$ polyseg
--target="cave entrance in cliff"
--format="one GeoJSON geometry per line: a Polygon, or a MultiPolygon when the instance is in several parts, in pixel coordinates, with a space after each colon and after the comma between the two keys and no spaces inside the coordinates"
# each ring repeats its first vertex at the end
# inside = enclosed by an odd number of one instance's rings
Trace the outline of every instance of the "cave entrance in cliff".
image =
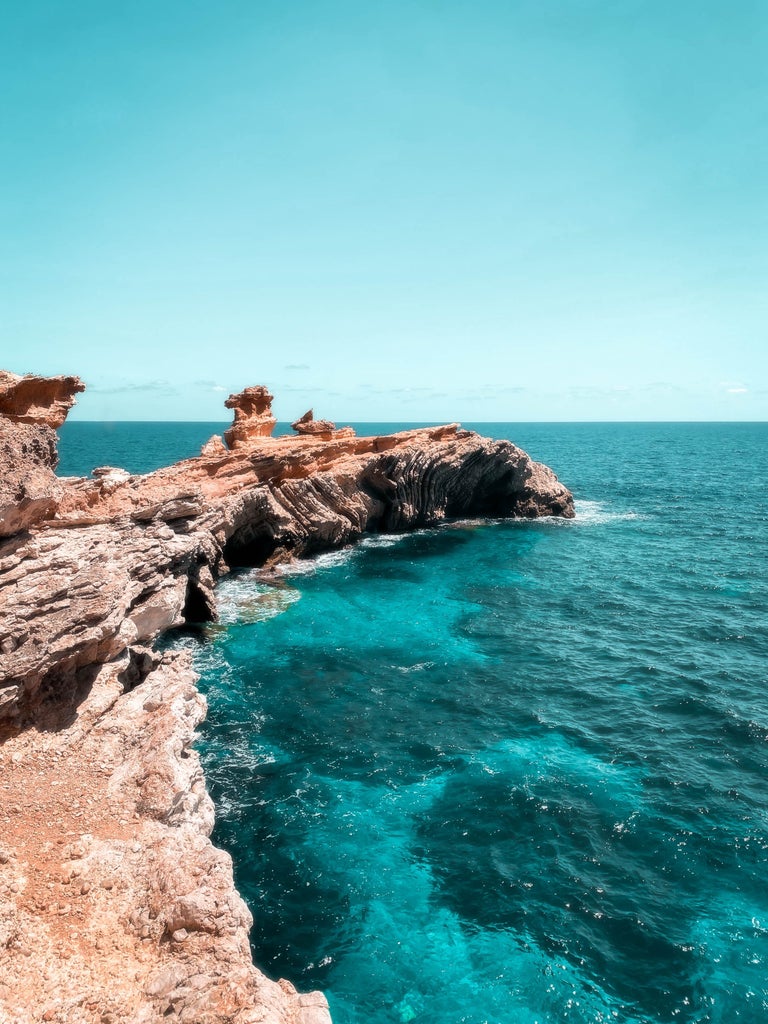
{"type": "Polygon", "coordinates": [[[234,533],[227,541],[224,547],[224,559],[231,568],[262,567],[270,558],[278,546],[275,537],[268,531],[262,531],[254,534],[247,530],[242,530],[234,533]]]}

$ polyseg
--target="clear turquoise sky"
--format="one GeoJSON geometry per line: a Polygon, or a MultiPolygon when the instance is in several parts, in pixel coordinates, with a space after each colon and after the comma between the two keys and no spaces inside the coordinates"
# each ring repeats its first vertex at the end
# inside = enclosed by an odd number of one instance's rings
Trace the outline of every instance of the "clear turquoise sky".
{"type": "Polygon", "coordinates": [[[292,418],[313,404],[317,415],[343,420],[768,419],[768,3],[764,0],[446,0],[325,0],[133,0],[129,3],[28,0],[4,5],[0,47],[0,308],[0,365],[18,372],[77,373],[89,384],[73,418],[224,420],[223,396],[250,383],[273,388],[278,418],[292,418]]]}

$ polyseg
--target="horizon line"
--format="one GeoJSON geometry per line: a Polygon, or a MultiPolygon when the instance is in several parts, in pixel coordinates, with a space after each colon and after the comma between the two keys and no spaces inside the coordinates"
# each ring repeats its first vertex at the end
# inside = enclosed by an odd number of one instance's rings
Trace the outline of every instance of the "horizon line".
{"type": "MultiPolygon", "coordinates": [[[[379,425],[388,425],[441,426],[456,423],[460,426],[465,422],[473,424],[515,424],[564,425],[583,424],[587,425],[606,424],[657,424],[661,425],[678,424],[768,424],[768,419],[607,419],[531,420],[527,419],[511,420],[480,420],[471,418],[465,421],[457,420],[412,420],[408,419],[386,420],[377,419],[371,420],[350,419],[347,423],[340,423],[339,426],[372,424],[379,425]]],[[[121,424],[137,423],[152,424],[208,424],[214,426],[230,427],[233,420],[171,419],[95,419],[77,417],[73,419],[68,419],[58,429],[76,423],[121,424]]],[[[282,421],[278,420],[276,426],[286,425],[291,426],[291,421],[282,421]]]]}

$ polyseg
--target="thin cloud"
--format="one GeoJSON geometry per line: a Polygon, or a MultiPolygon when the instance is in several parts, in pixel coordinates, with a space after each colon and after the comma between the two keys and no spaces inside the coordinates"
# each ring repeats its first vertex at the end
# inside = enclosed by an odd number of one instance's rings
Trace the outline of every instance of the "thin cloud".
{"type": "Polygon", "coordinates": [[[568,389],[568,394],[572,397],[579,399],[589,399],[604,398],[612,396],[615,392],[610,388],[591,386],[573,386],[568,389]]]}
{"type": "Polygon", "coordinates": [[[507,398],[527,392],[529,389],[524,387],[510,386],[495,387],[488,385],[483,385],[478,388],[456,392],[448,395],[458,401],[477,400],[485,402],[498,398],[507,398]]]}
{"type": "Polygon", "coordinates": [[[311,368],[308,364],[302,363],[295,364],[288,364],[284,366],[284,371],[306,371],[311,368]]]}
{"type": "Polygon", "coordinates": [[[216,380],[197,380],[193,382],[195,386],[216,392],[223,392],[227,390],[224,386],[220,385],[216,380]]]}
{"type": "Polygon", "coordinates": [[[178,389],[170,384],[167,380],[150,380],[152,381],[126,383],[108,386],[100,385],[92,385],[89,389],[92,393],[105,394],[143,393],[150,392],[160,393],[167,395],[178,394],[178,389]]]}
{"type": "Polygon", "coordinates": [[[487,384],[480,386],[480,391],[486,395],[490,393],[495,395],[510,394],[518,394],[523,393],[529,390],[528,388],[521,386],[501,386],[487,384]]]}
{"type": "Polygon", "coordinates": [[[403,389],[403,394],[400,400],[404,403],[411,404],[450,397],[446,393],[427,388],[415,388],[413,389],[403,389]]]}
{"type": "Polygon", "coordinates": [[[643,392],[680,392],[686,390],[680,386],[669,382],[660,381],[656,382],[653,382],[638,389],[643,392]]]}

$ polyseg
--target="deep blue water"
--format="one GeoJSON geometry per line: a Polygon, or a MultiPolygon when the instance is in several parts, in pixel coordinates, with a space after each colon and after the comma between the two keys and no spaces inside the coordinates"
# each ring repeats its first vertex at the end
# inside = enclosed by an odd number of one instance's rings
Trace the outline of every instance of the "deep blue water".
{"type": "Polygon", "coordinates": [[[764,1022],[768,1017],[768,624],[768,424],[489,424],[483,432],[512,439],[555,469],[577,496],[577,520],[457,524],[408,536],[369,538],[353,549],[316,558],[270,588],[246,571],[220,584],[223,621],[200,638],[184,635],[175,642],[193,648],[211,708],[200,746],[219,817],[214,838],[235,857],[237,882],[254,912],[254,956],[269,973],[327,993],[336,1024],[529,1024],[549,1022],[764,1022]]]}

